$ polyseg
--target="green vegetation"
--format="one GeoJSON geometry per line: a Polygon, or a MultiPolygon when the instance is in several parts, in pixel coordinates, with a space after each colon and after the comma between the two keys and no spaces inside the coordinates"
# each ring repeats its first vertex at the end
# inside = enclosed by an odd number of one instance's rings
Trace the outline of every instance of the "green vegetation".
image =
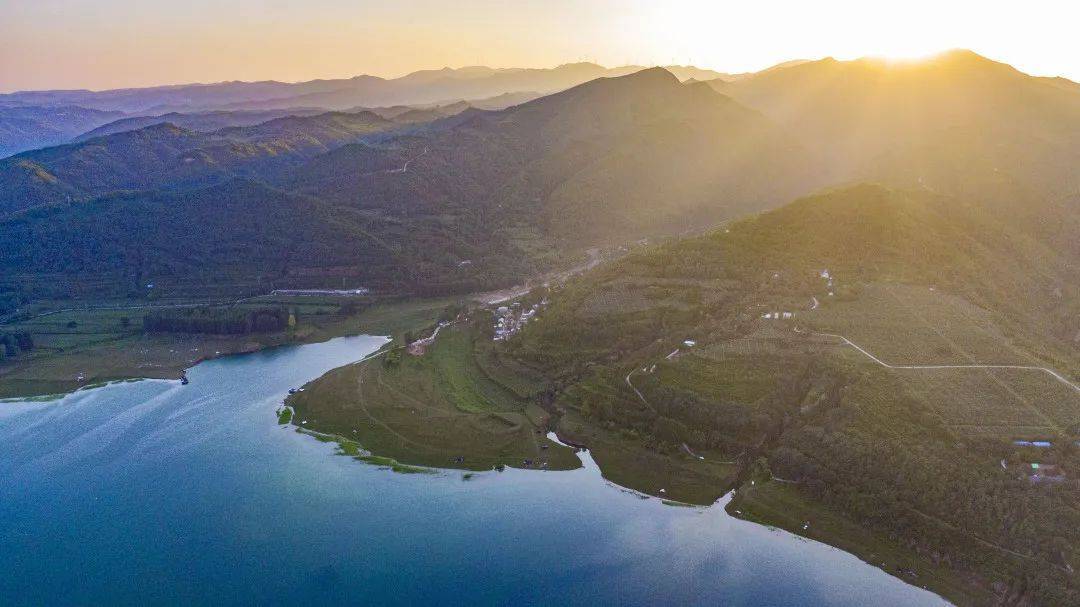
{"type": "Polygon", "coordinates": [[[843,335],[890,364],[960,365],[982,363],[1053,367],[1071,377],[1079,364],[1054,322],[1071,299],[1052,295],[1078,280],[1065,252],[1050,252],[1037,232],[1001,224],[978,208],[924,193],[899,192],[876,186],[858,186],[815,196],[703,236],[665,243],[637,252],[556,292],[540,317],[507,345],[505,354],[555,380],[560,435],[590,446],[606,478],[648,493],[702,504],[733,483],[743,493],[776,475],[785,494],[762,494],[750,512],[790,529],[805,522],[785,519],[796,513],[822,523],[814,536],[886,565],[885,569],[966,605],[1021,598],[1036,604],[1068,604],[1078,596],[1067,572],[1080,561],[1076,499],[1080,497],[1080,394],[1044,372],[1025,369],[889,369],[830,334],[843,335]],[[1057,466],[1064,476],[1036,482],[1029,479],[1030,461],[1057,466]],[[1050,450],[1013,445],[1017,438],[1050,440],[1050,450]],[[708,469],[727,461],[728,473],[708,469]],[[666,474],[658,462],[673,463],[666,474]]]}
{"type": "Polygon", "coordinates": [[[953,569],[887,536],[876,534],[845,518],[834,510],[806,498],[792,485],[773,481],[742,485],[726,508],[728,512],[743,519],[783,529],[789,532],[834,546],[856,555],[866,562],[915,585],[931,589],[960,607],[993,604],[995,595],[986,589],[973,586],[953,569]]]}
{"type": "Polygon", "coordinates": [[[431,469],[403,464],[391,458],[369,455],[357,455],[355,459],[402,474],[432,474],[436,472],[431,469]]]}
{"type": "Polygon", "coordinates": [[[762,116],[702,86],[687,87],[663,69],[589,83],[497,114],[473,114],[464,126],[357,143],[363,135],[386,133],[400,125],[367,112],[279,118],[262,124],[203,133],[164,123],[0,160],[0,233],[20,246],[0,249],[0,294],[11,293],[21,299],[92,297],[201,296],[207,287],[242,294],[299,286],[339,287],[342,280],[387,292],[429,296],[497,289],[564,263],[581,252],[580,243],[610,241],[683,228],[699,214],[714,218],[760,209],[803,191],[814,178],[801,169],[806,160],[762,116]],[[707,204],[726,191],[739,191],[740,209],[709,209],[707,204]],[[582,131],[596,132],[596,138],[576,137],[582,131]]]}
{"type": "Polygon", "coordinates": [[[84,142],[27,152],[0,162],[0,214],[78,199],[86,200],[117,190],[175,189],[179,186],[194,187],[224,182],[232,178],[265,176],[300,163],[318,154],[355,140],[360,135],[389,130],[398,125],[369,112],[345,113],[330,112],[311,116],[285,116],[251,126],[226,128],[210,133],[188,130],[164,121],[136,130],[121,132],[84,142]]]}
{"type": "Polygon", "coordinates": [[[347,439],[343,437],[320,432],[307,428],[297,427],[296,432],[310,436],[323,443],[335,443],[337,447],[337,454],[350,457],[356,460],[360,461],[401,474],[435,474],[435,470],[428,468],[403,464],[390,457],[377,456],[365,451],[356,441],[347,439]]]}
{"type": "Polygon", "coordinates": [[[1033,359],[1011,344],[1009,338],[997,327],[992,314],[960,297],[928,287],[899,284],[874,284],[861,288],[857,298],[844,301],[828,301],[817,310],[803,316],[808,326],[816,331],[842,334],[890,364],[969,364],[975,362],[1024,365],[1033,363],[1033,359]]]}
{"type": "Polygon", "coordinates": [[[113,310],[107,309],[61,312],[28,319],[4,326],[5,331],[30,333],[35,343],[35,349],[14,359],[0,360],[0,398],[65,393],[96,382],[127,378],[176,378],[185,369],[206,358],[246,352],[292,343],[313,343],[344,335],[368,334],[385,335],[398,333],[408,327],[432,324],[457,299],[447,298],[403,301],[330,297],[281,297],[273,296],[221,308],[245,315],[255,310],[285,308],[296,311],[297,325],[288,331],[239,335],[148,333],[123,321],[142,313],[138,310],[113,310]],[[76,323],[75,329],[67,326],[72,322],[76,323]],[[344,315],[341,309],[349,303],[344,315]]]}
{"type": "Polygon", "coordinates": [[[499,465],[567,470],[581,466],[573,451],[548,440],[544,434],[551,414],[540,406],[543,402],[540,392],[527,399],[488,376],[474,360],[480,338],[477,330],[468,324],[444,327],[435,343],[420,357],[402,353],[397,364],[388,365],[377,359],[333,370],[288,398],[287,403],[295,409],[294,421],[307,422],[304,427],[330,434],[348,437],[372,453],[408,464],[486,471],[499,465]]]}
{"type": "Polygon", "coordinates": [[[278,410],[278,423],[281,425],[286,425],[290,424],[293,416],[293,410],[289,407],[283,407],[278,410]]]}
{"type": "Polygon", "coordinates": [[[201,333],[222,335],[233,334],[268,333],[285,331],[289,326],[291,312],[283,306],[250,308],[200,306],[188,308],[171,309],[150,312],[144,316],[143,327],[148,332],[201,333]]]}
{"type": "Polygon", "coordinates": [[[12,333],[0,333],[0,363],[5,359],[13,359],[23,354],[30,354],[36,347],[32,334],[26,331],[12,333]]]}

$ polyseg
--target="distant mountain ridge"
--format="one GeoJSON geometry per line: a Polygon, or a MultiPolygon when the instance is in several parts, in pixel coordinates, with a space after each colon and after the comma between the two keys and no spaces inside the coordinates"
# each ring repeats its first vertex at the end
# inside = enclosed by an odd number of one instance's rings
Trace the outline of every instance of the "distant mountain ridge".
{"type": "MultiPolygon", "coordinates": [[[[0,94],[0,158],[23,151],[81,141],[97,136],[168,121],[198,131],[253,124],[284,115],[310,115],[330,110],[351,111],[399,106],[443,106],[465,101],[484,109],[502,109],[606,75],[624,75],[643,68],[632,66],[610,68],[584,63],[541,69],[469,67],[457,69],[425,70],[394,79],[365,76],[334,80],[316,80],[298,83],[266,82],[232,82],[93,91],[84,90],[34,91],[0,94]]],[[[688,66],[673,68],[679,73],[704,79],[726,77],[720,73],[688,66]]]]}
{"type": "Polygon", "coordinates": [[[757,210],[782,201],[814,179],[801,168],[800,153],[759,114],[715,93],[704,84],[682,84],[663,68],[651,68],[628,76],[600,79],[499,112],[464,113],[456,126],[428,137],[408,137],[387,143],[400,157],[421,156],[404,179],[375,178],[344,168],[350,164],[371,165],[389,152],[369,147],[347,146],[314,160],[287,183],[289,188],[338,202],[398,209],[470,204],[484,208],[490,222],[501,216],[511,223],[526,222],[550,235],[569,240],[614,239],[691,224],[690,215],[714,221],[734,213],[757,210]],[[729,204],[710,205],[724,198],[724,191],[740,190],[743,199],[729,204]]]}
{"type": "Polygon", "coordinates": [[[122,117],[123,113],[118,111],[90,109],[73,105],[62,105],[51,107],[36,107],[32,106],[0,107],[0,158],[29,149],[59,145],[69,142],[74,137],[88,130],[122,117]]]}
{"type": "Polygon", "coordinates": [[[285,116],[251,126],[229,127],[209,133],[192,131],[169,123],[158,123],[141,129],[116,133],[69,145],[22,153],[0,161],[0,215],[27,208],[95,197],[118,190],[164,189],[171,190],[199,187],[238,177],[266,177],[272,171],[296,164],[367,134],[398,127],[398,123],[392,122],[370,112],[346,113],[331,112],[310,116],[285,116]]]}
{"type": "Polygon", "coordinates": [[[121,132],[135,130],[156,124],[167,123],[194,131],[207,132],[233,126],[248,126],[287,116],[308,116],[324,113],[323,109],[303,108],[261,111],[257,110],[217,111],[184,114],[179,112],[144,116],[126,117],[103,125],[85,132],[72,139],[69,143],[77,143],[103,136],[121,132]]]}
{"type": "MultiPolygon", "coordinates": [[[[546,69],[468,67],[459,69],[423,70],[393,80],[363,75],[354,78],[287,83],[273,81],[178,85],[99,91],[27,91],[0,95],[0,105],[77,105],[87,108],[117,110],[128,112],[157,113],[230,109],[282,109],[292,107],[317,107],[331,109],[445,102],[449,100],[483,98],[524,91],[555,92],[599,77],[628,74],[640,70],[641,66],[607,68],[591,63],[574,63],[546,69]]],[[[677,72],[700,79],[725,77],[720,73],[687,66],[672,68],[677,72]]]]}

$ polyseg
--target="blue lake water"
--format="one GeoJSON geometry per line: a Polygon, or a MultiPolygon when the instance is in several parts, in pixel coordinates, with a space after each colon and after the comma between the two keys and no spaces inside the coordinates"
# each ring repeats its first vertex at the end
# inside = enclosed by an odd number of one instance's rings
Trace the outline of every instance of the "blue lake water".
{"type": "Polygon", "coordinates": [[[209,361],[189,370],[190,383],[141,381],[82,391],[48,403],[0,403],[0,605],[136,604],[141,605],[239,604],[468,605],[544,604],[859,605],[942,605],[943,599],[892,577],[837,549],[728,516],[720,504],[707,508],[674,507],[627,492],[604,481],[586,452],[582,469],[570,472],[508,471],[483,473],[466,482],[457,470],[431,475],[400,475],[334,454],[334,447],[277,425],[275,413],[287,390],[377,349],[384,339],[362,336],[209,361]]]}

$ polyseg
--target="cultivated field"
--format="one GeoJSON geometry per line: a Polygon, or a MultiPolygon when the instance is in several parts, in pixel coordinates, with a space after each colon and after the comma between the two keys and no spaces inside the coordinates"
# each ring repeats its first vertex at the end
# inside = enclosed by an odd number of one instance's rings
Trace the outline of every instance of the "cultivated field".
{"type": "Polygon", "coordinates": [[[902,285],[867,285],[855,299],[844,301],[824,301],[817,310],[803,312],[798,315],[799,323],[817,332],[840,334],[850,339],[887,363],[896,365],[971,364],[1035,364],[1030,358],[1018,351],[994,325],[991,314],[959,298],[923,287],[902,285]]]}
{"type": "Polygon", "coordinates": [[[571,469],[581,464],[572,451],[549,441],[545,436],[547,415],[528,399],[520,397],[512,388],[500,383],[476,362],[477,333],[466,327],[453,327],[442,330],[435,342],[422,357],[401,353],[400,362],[386,363],[382,357],[334,370],[308,385],[304,391],[291,396],[287,402],[297,410],[292,422],[307,428],[352,439],[374,454],[390,457],[407,464],[481,470],[500,465],[522,467],[528,459],[530,468],[571,469]]]}
{"type": "Polygon", "coordinates": [[[663,307],[681,310],[686,310],[699,305],[719,301],[732,287],[731,281],[717,280],[685,280],[652,278],[626,277],[608,281],[592,290],[580,305],[576,312],[581,318],[595,318],[610,315],[637,313],[663,307]]]}
{"type": "Polygon", "coordinates": [[[959,434],[989,435],[1007,438],[1047,438],[1074,430],[1080,425],[1080,394],[1045,374],[1033,371],[1009,369],[943,369],[939,370],[898,370],[889,372],[903,383],[908,393],[924,402],[941,415],[946,424],[959,434]]]}

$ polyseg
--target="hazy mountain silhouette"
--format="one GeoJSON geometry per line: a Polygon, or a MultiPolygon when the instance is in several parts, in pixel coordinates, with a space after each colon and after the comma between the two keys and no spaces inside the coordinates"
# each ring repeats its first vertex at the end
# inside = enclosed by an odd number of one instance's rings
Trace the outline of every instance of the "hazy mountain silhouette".
{"type": "Polygon", "coordinates": [[[96,110],[74,106],[42,107],[29,106],[9,107],[0,107],[0,158],[26,150],[58,145],[69,142],[72,138],[85,131],[117,119],[124,114],[120,112],[96,110]]]}
{"type": "MultiPolygon", "coordinates": [[[[622,75],[640,70],[640,66],[609,68],[590,63],[574,63],[547,69],[499,69],[480,67],[418,71],[399,78],[389,79],[363,75],[347,79],[318,80],[296,83],[285,83],[273,81],[178,85],[98,91],[29,91],[0,95],[0,105],[77,105],[87,108],[161,114],[171,111],[186,112],[213,109],[280,109],[296,107],[317,107],[329,109],[346,109],[358,106],[370,107],[403,104],[439,103],[451,100],[487,98],[520,91],[555,92],[603,76],[622,75]]],[[[689,67],[679,67],[678,72],[700,79],[723,77],[720,73],[689,67]]]]}

